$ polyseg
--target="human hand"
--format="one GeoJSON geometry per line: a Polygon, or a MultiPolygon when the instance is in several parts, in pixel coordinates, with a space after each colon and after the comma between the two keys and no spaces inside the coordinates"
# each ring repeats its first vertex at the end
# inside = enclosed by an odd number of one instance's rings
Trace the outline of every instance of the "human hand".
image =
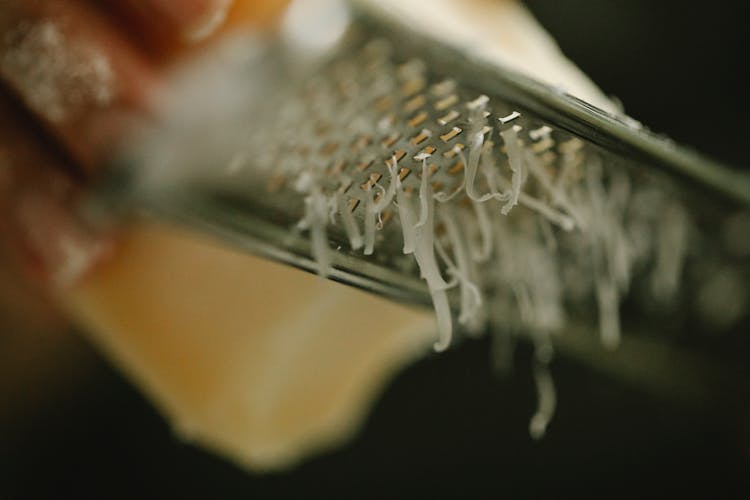
{"type": "Polygon", "coordinates": [[[33,297],[24,300],[49,310],[48,289],[69,286],[111,251],[112,236],[95,233],[76,216],[76,204],[91,179],[111,157],[124,137],[150,119],[155,102],[168,91],[164,78],[170,67],[213,39],[221,31],[243,24],[268,24],[283,1],[275,0],[236,1],[226,0],[192,0],[176,2],[168,0],[108,0],[104,2],[29,0],[9,0],[0,5],[0,118],[0,249],[0,259],[9,277],[0,288],[18,289],[20,280],[35,282],[33,297]]]}
{"type": "MultiPolygon", "coordinates": [[[[65,312],[57,321],[71,317],[159,407],[182,437],[197,441],[254,468],[282,467],[351,436],[380,388],[397,368],[423,354],[433,339],[429,315],[218,246],[198,236],[144,221],[105,235],[92,230],[76,216],[76,206],[90,182],[108,162],[124,138],[150,121],[162,99],[169,97],[168,70],[209,40],[227,2],[148,0],[110,0],[106,2],[15,0],[0,5],[0,76],[10,92],[0,95],[0,220],[0,238],[15,256],[10,272],[20,263],[38,285],[16,314],[15,337],[21,340],[34,308],[50,310],[59,303],[65,312]],[[379,321],[360,321],[377,310],[379,321]],[[202,12],[197,6],[211,4],[216,9],[202,12]]],[[[266,25],[285,0],[235,0],[222,30],[250,21],[266,25]]],[[[34,370],[37,363],[20,363],[19,370],[34,370]]],[[[40,343],[50,346],[49,334],[40,343]]],[[[14,377],[0,371],[0,379],[14,377]]]]}

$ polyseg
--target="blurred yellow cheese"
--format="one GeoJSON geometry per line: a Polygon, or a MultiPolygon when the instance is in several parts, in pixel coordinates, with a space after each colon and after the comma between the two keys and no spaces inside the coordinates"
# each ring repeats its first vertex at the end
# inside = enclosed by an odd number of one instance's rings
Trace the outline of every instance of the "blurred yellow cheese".
{"type": "Polygon", "coordinates": [[[257,470],[288,465],[309,452],[342,441],[352,434],[374,396],[397,368],[427,351],[433,339],[432,317],[299,271],[220,247],[213,242],[163,226],[143,224],[124,232],[117,256],[81,283],[68,298],[70,309],[85,324],[97,343],[134,379],[172,421],[181,435],[222,452],[257,470]]]}

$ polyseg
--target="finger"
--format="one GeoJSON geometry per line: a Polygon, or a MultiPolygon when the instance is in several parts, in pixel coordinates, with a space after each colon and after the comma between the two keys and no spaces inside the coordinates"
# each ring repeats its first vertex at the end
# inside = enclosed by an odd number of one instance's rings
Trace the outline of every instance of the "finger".
{"type": "Polygon", "coordinates": [[[288,0],[188,0],[177,2],[170,0],[108,0],[107,5],[120,15],[126,18],[131,29],[135,31],[143,42],[147,49],[162,60],[166,60],[209,40],[226,29],[244,26],[264,27],[270,25],[288,0]]]}
{"type": "Polygon", "coordinates": [[[5,0],[0,11],[0,64],[0,78],[20,99],[31,112],[43,120],[47,128],[79,165],[88,171],[103,163],[113,152],[120,137],[143,119],[144,111],[160,86],[157,69],[125,36],[112,18],[80,1],[53,2],[42,0],[5,0]]]}
{"type": "Polygon", "coordinates": [[[134,21],[135,26],[151,38],[151,43],[161,48],[177,41],[181,43],[193,43],[206,39],[223,24],[232,5],[232,0],[185,0],[178,2],[170,0],[109,0],[108,4],[117,11],[126,14],[134,21]]]}
{"type": "Polygon", "coordinates": [[[75,217],[73,207],[77,204],[81,189],[75,178],[69,174],[65,160],[51,149],[35,130],[29,116],[6,96],[0,93],[0,163],[0,242],[5,249],[4,254],[25,271],[27,276],[38,282],[63,286],[70,284],[88,270],[91,263],[103,254],[107,246],[101,236],[96,235],[75,217]]]}

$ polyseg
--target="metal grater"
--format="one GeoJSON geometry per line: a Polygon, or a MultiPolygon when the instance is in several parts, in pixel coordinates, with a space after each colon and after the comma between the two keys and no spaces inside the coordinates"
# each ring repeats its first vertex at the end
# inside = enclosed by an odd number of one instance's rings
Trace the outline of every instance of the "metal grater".
{"type": "Polygon", "coordinates": [[[282,45],[265,45],[234,75],[263,99],[248,99],[220,119],[232,126],[219,128],[209,120],[152,135],[160,154],[131,152],[98,191],[105,204],[143,211],[206,230],[242,248],[402,302],[431,306],[445,300],[453,314],[438,305],[439,349],[449,345],[451,331],[475,335],[489,330],[501,339],[520,335],[535,342],[540,360],[548,360],[552,336],[591,324],[608,348],[620,344],[620,302],[641,311],[638,325],[625,325],[648,341],[661,333],[639,325],[664,321],[664,311],[684,311],[683,320],[727,330],[745,318],[750,279],[750,258],[726,244],[727,227],[747,222],[750,191],[748,178],[652,134],[628,118],[609,115],[561,92],[416,34],[376,9],[359,13],[343,39],[323,58],[304,65],[282,45]],[[707,287],[717,287],[716,279],[726,280],[724,304],[704,304],[707,287]],[[434,259],[445,287],[424,281],[429,260],[434,259]],[[413,249],[414,225],[420,237],[435,240],[418,258],[413,249]],[[200,142],[201,151],[186,146],[200,142]]]}

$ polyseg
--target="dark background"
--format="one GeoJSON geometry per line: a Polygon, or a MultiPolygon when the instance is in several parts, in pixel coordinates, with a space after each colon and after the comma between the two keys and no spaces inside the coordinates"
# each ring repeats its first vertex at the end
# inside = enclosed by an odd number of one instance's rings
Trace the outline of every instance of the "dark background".
{"type": "Polygon", "coordinates": [[[693,146],[719,159],[744,167],[748,166],[746,150],[750,105],[745,74],[748,66],[750,3],[732,0],[708,2],[665,0],[567,0],[563,1],[527,0],[527,4],[546,28],[554,34],[565,53],[607,93],[621,99],[628,113],[657,132],[664,132],[680,142],[693,146]]]}
{"type": "MultiPolygon", "coordinates": [[[[173,438],[165,422],[121,376],[84,344],[76,359],[86,359],[88,376],[76,378],[74,389],[59,390],[51,385],[49,401],[13,419],[0,419],[0,498],[71,498],[198,497],[202,498],[333,497],[566,497],[583,495],[601,498],[632,496],[747,497],[750,473],[750,434],[741,424],[750,421],[744,380],[736,380],[722,400],[722,409],[686,405],[655,397],[565,358],[558,358],[552,366],[560,397],[557,414],[544,441],[533,443],[526,430],[536,401],[525,347],[518,349],[514,373],[505,378],[495,376],[490,365],[488,340],[468,342],[447,353],[430,357],[405,371],[377,403],[360,437],[348,447],[315,459],[285,474],[256,477],[173,438]]],[[[656,0],[535,0],[526,2],[558,40],[565,52],[609,94],[619,97],[630,114],[652,128],[725,161],[746,166],[748,86],[743,76],[750,44],[748,2],[686,2],[656,0]]]]}

